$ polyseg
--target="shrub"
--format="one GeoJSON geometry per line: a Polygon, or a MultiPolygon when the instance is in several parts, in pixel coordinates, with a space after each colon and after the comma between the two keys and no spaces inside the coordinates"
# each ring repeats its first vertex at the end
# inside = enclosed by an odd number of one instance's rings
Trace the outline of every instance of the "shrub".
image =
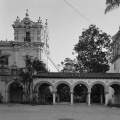
{"type": "Polygon", "coordinates": [[[110,107],[115,107],[120,108],[120,104],[112,104],[111,100],[109,100],[107,106],[110,107]]]}

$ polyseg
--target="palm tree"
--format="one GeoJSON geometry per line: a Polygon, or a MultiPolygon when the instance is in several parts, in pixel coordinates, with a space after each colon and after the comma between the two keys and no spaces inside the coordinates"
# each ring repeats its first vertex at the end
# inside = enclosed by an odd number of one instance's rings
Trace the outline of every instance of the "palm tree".
{"type": "Polygon", "coordinates": [[[29,102],[30,102],[31,98],[32,98],[32,94],[33,90],[32,91],[33,86],[32,88],[33,82],[33,76],[35,73],[42,72],[47,72],[47,70],[44,63],[41,61],[39,61],[36,57],[33,61],[29,55],[26,55],[25,58],[25,63],[26,67],[24,68],[20,68],[20,74],[22,78],[24,84],[24,88],[25,96],[24,101],[29,102]]]}
{"type": "Polygon", "coordinates": [[[46,66],[44,62],[43,61],[39,61],[37,58],[35,58],[32,63],[32,66],[35,72],[36,70],[37,74],[39,72],[44,72],[44,73],[49,71],[46,69],[46,66]]]}
{"type": "Polygon", "coordinates": [[[106,5],[105,14],[109,12],[114,9],[118,8],[120,5],[120,0],[106,0],[106,5]]]}

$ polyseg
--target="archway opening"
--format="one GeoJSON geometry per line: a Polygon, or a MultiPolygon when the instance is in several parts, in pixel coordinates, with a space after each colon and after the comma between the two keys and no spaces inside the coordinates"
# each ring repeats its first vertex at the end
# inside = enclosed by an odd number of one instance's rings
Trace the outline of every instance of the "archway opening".
{"type": "Polygon", "coordinates": [[[52,86],[47,83],[44,83],[40,84],[40,85],[38,89],[38,100],[41,102],[52,103],[53,99],[52,90],[52,86]]]}
{"type": "Polygon", "coordinates": [[[120,104],[120,85],[118,84],[112,84],[109,88],[109,101],[113,104],[120,104]]]}
{"type": "Polygon", "coordinates": [[[74,89],[74,102],[77,103],[86,103],[87,101],[87,94],[88,90],[86,86],[83,84],[78,84],[74,87],[73,91],[74,89]]]}
{"type": "Polygon", "coordinates": [[[103,85],[99,84],[96,84],[92,86],[91,91],[91,103],[101,103],[101,104],[105,103],[105,90],[103,85]]]}
{"type": "Polygon", "coordinates": [[[21,103],[23,100],[23,88],[21,84],[16,82],[14,82],[10,84],[9,89],[9,102],[14,103],[21,103]]]}
{"type": "Polygon", "coordinates": [[[59,102],[70,102],[70,87],[67,85],[63,83],[59,85],[58,84],[57,88],[56,101],[59,102]]]}

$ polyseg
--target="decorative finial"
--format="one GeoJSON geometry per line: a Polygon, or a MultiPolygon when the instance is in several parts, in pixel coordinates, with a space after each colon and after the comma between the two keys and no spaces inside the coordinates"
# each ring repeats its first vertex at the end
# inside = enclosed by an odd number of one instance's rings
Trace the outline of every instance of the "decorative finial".
{"type": "Polygon", "coordinates": [[[20,19],[17,15],[16,22],[20,22],[20,19]]]}
{"type": "Polygon", "coordinates": [[[38,22],[42,21],[41,20],[41,18],[39,16],[38,22]]]}
{"type": "Polygon", "coordinates": [[[46,21],[45,25],[47,26],[48,25],[47,20],[48,22],[47,18],[46,21]]]}
{"type": "Polygon", "coordinates": [[[42,20],[40,22],[41,25],[43,25],[42,20]]]}
{"type": "Polygon", "coordinates": [[[28,8],[26,11],[26,14],[25,14],[27,18],[29,16],[28,12],[28,8]]]}
{"type": "Polygon", "coordinates": [[[20,22],[20,19],[17,15],[17,21],[20,22]]]}

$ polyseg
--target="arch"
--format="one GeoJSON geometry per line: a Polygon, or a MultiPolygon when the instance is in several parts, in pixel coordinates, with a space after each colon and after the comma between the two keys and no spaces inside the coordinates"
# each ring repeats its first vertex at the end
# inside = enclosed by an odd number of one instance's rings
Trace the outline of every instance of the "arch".
{"type": "Polygon", "coordinates": [[[72,90],[74,94],[73,93],[74,97],[73,99],[74,103],[87,103],[88,95],[88,94],[90,91],[90,87],[86,82],[82,81],[78,81],[74,83],[72,87],[72,90]]]}
{"type": "Polygon", "coordinates": [[[93,82],[90,86],[90,91],[92,87],[97,84],[103,85],[104,89],[105,87],[105,92],[108,92],[109,91],[108,86],[104,83],[100,81],[95,81],[97,82],[93,82]]]}
{"type": "Polygon", "coordinates": [[[52,85],[53,84],[48,81],[41,81],[39,82],[35,85],[34,90],[37,96],[38,100],[43,100],[48,103],[52,103],[53,97],[53,93],[52,95],[54,88],[54,86],[52,85]]]}
{"type": "Polygon", "coordinates": [[[113,105],[114,104],[120,104],[120,82],[116,81],[109,83],[108,87],[109,89],[109,94],[110,92],[109,97],[109,101],[111,101],[113,105]]]}
{"type": "Polygon", "coordinates": [[[6,86],[6,92],[10,91],[9,90],[10,85],[15,82],[19,84],[24,88],[24,87],[23,83],[16,81],[13,80],[9,82],[6,86]]]}
{"type": "Polygon", "coordinates": [[[54,88],[53,84],[48,81],[41,81],[35,85],[34,88],[35,91],[38,91],[39,86],[42,84],[46,83],[50,85],[51,86],[52,86],[53,91],[54,89],[54,88]]]}
{"type": "Polygon", "coordinates": [[[73,91],[76,85],[81,84],[85,85],[89,93],[91,91],[90,87],[86,82],[82,81],[77,81],[79,82],[75,82],[72,86],[72,91],[73,91]]]}
{"type": "Polygon", "coordinates": [[[111,85],[116,84],[120,85],[120,82],[116,81],[109,83],[108,87],[108,89],[111,85]]]}
{"type": "Polygon", "coordinates": [[[72,87],[69,83],[69,82],[64,81],[60,81],[56,83],[54,87],[54,91],[56,91],[57,87],[61,84],[65,84],[69,86],[70,88],[70,92],[72,89],[72,87]]]}
{"type": "Polygon", "coordinates": [[[18,82],[18,81],[12,81],[8,83],[6,87],[6,102],[17,102],[18,103],[18,102],[22,102],[23,101],[23,91],[24,91],[24,85],[21,82],[18,82]],[[16,85],[14,86],[14,85],[16,85]],[[17,86],[15,87],[15,86],[17,86]]]}

